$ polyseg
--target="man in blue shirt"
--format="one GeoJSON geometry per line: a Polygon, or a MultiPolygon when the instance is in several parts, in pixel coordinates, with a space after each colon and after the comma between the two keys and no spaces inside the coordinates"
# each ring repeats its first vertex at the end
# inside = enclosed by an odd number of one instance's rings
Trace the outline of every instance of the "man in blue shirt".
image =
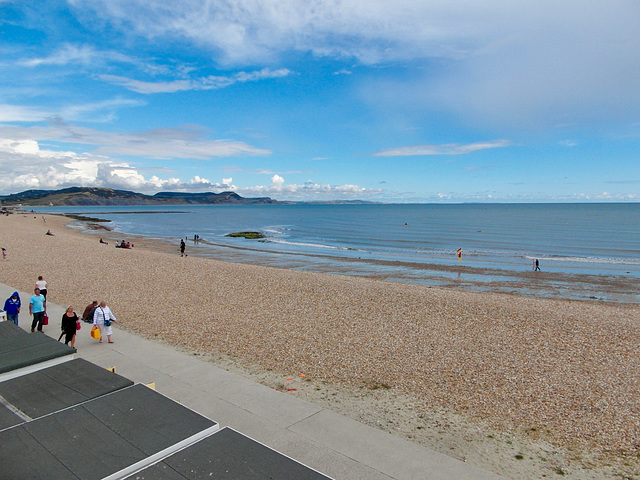
{"type": "Polygon", "coordinates": [[[35,332],[36,325],[39,332],[42,332],[43,321],[46,311],[46,299],[40,292],[40,288],[34,288],[34,295],[30,298],[29,309],[29,313],[33,315],[33,321],[31,327],[31,332],[35,332]]]}

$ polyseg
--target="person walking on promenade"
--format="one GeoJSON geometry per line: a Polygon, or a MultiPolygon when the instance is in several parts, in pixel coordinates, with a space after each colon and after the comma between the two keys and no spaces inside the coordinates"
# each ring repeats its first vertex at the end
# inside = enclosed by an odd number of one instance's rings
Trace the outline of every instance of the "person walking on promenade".
{"type": "Polygon", "coordinates": [[[93,319],[93,325],[97,326],[100,330],[101,335],[100,339],[100,343],[102,343],[102,333],[103,327],[108,339],[108,343],[114,343],[112,340],[112,332],[111,323],[116,321],[115,317],[108,306],[107,306],[105,301],[101,301],[100,305],[95,309],[93,319]]]}
{"type": "Polygon", "coordinates": [[[46,313],[46,298],[41,294],[40,289],[36,287],[34,290],[34,295],[31,296],[29,306],[29,314],[33,315],[33,319],[31,327],[31,332],[35,332],[36,325],[39,332],[42,332],[43,321],[46,313]]]}
{"type": "Polygon", "coordinates": [[[39,276],[37,282],[36,280],[35,287],[36,287],[40,289],[40,293],[46,298],[47,294],[47,283],[43,278],[43,276],[39,276]]]}
{"type": "Polygon", "coordinates": [[[20,311],[21,305],[21,301],[18,292],[13,292],[13,294],[5,301],[4,308],[7,316],[7,320],[12,321],[18,326],[18,315],[20,311]]]}
{"type": "Polygon", "coordinates": [[[98,303],[95,299],[93,302],[85,307],[82,317],[82,320],[86,322],[91,323],[93,322],[93,314],[98,305],[98,303]]]}
{"type": "Polygon", "coordinates": [[[77,315],[73,310],[73,306],[69,306],[65,312],[62,317],[61,325],[61,329],[65,336],[65,345],[69,345],[74,348],[76,336],[77,328],[77,324],[79,323],[79,319],[77,315]]]}

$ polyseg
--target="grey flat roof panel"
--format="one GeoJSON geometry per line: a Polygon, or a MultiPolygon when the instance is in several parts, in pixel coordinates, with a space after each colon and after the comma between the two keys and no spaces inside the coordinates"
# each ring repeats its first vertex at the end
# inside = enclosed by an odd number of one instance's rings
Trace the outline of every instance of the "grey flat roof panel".
{"type": "Polygon", "coordinates": [[[0,322],[0,373],[2,373],[43,362],[51,359],[75,353],[74,349],[39,332],[31,333],[26,332],[11,322],[0,322]]]}
{"type": "Polygon", "coordinates": [[[174,454],[162,461],[130,476],[129,480],[199,480],[220,479],[265,480],[269,479],[288,480],[326,480],[330,478],[240,433],[228,428],[224,428],[210,436],[174,454]]]}
{"type": "MultiPolygon", "coordinates": [[[[3,480],[52,479],[72,479],[76,478],[63,464],[59,462],[49,453],[45,447],[39,444],[22,426],[0,432],[0,464],[2,468],[0,476],[3,480]]],[[[78,455],[89,455],[85,451],[78,455]]]]}
{"type": "Polygon", "coordinates": [[[19,424],[23,422],[22,418],[21,418],[4,405],[0,405],[0,430],[19,424]]]}
{"type": "Polygon", "coordinates": [[[2,478],[17,479],[37,478],[58,479],[100,479],[124,469],[211,427],[216,423],[142,385],[135,385],[43,417],[0,431],[0,461],[2,478]]]}
{"type": "Polygon", "coordinates": [[[13,337],[20,335],[27,334],[26,332],[12,322],[10,321],[4,321],[0,323],[0,346],[7,340],[13,337]]]}
{"type": "Polygon", "coordinates": [[[87,410],[108,427],[129,441],[133,445],[149,454],[154,453],[196,433],[217,424],[213,421],[142,385],[131,387],[100,398],[86,404],[87,410]]]}
{"type": "MultiPolygon", "coordinates": [[[[132,381],[89,362],[83,359],[76,359],[9,380],[0,383],[0,395],[14,407],[33,419],[86,401],[129,386],[133,385],[132,381]]],[[[0,415],[0,428],[5,428],[10,425],[3,425],[0,415]]]]}
{"type": "MultiPolygon", "coordinates": [[[[30,447],[25,448],[23,455],[27,452],[31,463],[43,462],[49,465],[62,464],[67,471],[66,476],[60,478],[74,478],[90,480],[98,480],[145,458],[147,455],[94,417],[91,413],[80,405],[24,424],[9,430],[24,429],[33,437],[33,443],[39,444],[46,450],[46,454],[40,457],[32,456],[30,447]]],[[[1,453],[0,464],[8,466],[7,470],[11,471],[10,459],[5,459],[1,453]]],[[[18,463],[24,463],[26,459],[20,459],[18,463]]],[[[55,478],[50,475],[42,478],[55,478]]]]}

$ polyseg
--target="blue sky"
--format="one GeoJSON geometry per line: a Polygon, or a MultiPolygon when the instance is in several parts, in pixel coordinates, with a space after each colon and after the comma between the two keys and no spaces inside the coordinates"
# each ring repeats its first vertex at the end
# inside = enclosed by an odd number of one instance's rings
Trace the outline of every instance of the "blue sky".
{"type": "Polygon", "coordinates": [[[219,192],[232,190],[246,197],[268,196],[280,200],[366,200],[386,202],[476,202],[640,201],[640,2],[558,1],[312,0],[145,0],[43,0],[36,2],[0,0],[0,194],[75,186],[98,186],[152,193],[160,191],[219,192]]]}

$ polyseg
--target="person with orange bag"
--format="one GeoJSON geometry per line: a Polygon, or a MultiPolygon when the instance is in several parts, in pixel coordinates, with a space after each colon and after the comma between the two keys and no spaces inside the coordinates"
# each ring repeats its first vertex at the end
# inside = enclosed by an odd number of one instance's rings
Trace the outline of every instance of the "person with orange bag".
{"type": "Polygon", "coordinates": [[[112,332],[111,323],[116,321],[115,317],[108,306],[107,306],[105,301],[103,300],[97,308],[95,309],[93,319],[93,325],[100,329],[100,343],[102,343],[102,331],[103,327],[107,337],[109,343],[114,343],[112,340],[112,332]]]}

